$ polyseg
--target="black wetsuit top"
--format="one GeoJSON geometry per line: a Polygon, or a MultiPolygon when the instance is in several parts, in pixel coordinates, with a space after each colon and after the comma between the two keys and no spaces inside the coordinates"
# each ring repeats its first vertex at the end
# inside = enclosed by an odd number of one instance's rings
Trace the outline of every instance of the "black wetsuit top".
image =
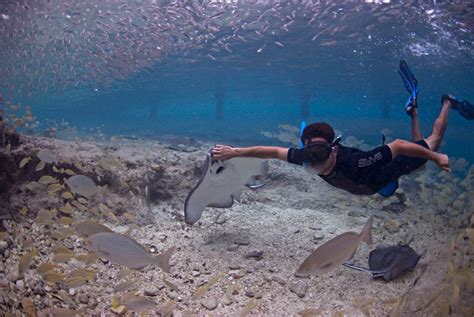
{"type": "MultiPolygon", "coordinates": [[[[402,175],[407,174],[423,165],[427,160],[402,155],[398,155],[395,160],[392,160],[392,154],[390,148],[386,145],[380,146],[368,151],[364,151],[354,148],[338,145],[338,153],[336,159],[336,163],[332,171],[329,175],[318,175],[323,179],[330,184],[336,187],[358,195],[370,195],[376,193],[390,182],[397,179],[402,175]]],[[[290,148],[288,152],[287,161],[294,164],[303,165],[301,154],[301,149],[295,148],[290,148]]],[[[429,149],[427,144],[422,140],[414,142],[429,149]]]]}

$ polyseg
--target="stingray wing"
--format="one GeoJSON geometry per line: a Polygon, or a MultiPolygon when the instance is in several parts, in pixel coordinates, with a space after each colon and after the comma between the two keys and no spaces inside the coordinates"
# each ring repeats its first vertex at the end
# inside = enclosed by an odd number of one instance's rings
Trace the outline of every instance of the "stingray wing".
{"type": "Polygon", "coordinates": [[[185,221],[189,224],[193,224],[199,220],[205,207],[230,208],[233,204],[234,198],[239,199],[242,187],[255,175],[262,175],[266,174],[266,167],[265,160],[254,158],[239,157],[230,159],[225,161],[212,161],[211,151],[209,151],[204,164],[203,173],[197,185],[192,189],[185,202],[185,221]]]}

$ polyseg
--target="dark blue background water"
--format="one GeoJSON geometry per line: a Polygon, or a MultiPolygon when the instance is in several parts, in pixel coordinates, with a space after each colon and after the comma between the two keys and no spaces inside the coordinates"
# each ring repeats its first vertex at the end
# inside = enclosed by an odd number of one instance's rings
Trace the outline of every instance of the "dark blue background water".
{"type": "MultiPolygon", "coordinates": [[[[387,128],[393,131],[393,137],[410,138],[410,118],[405,114],[404,107],[408,95],[397,73],[399,59],[394,58],[361,62],[357,55],[343,64],[326,62],[315,57],[309,65],[301,63],[300,69],[293,69],[283,64],[267,65],[265,60],[240,67],[205,61],[196,64],[180,65],[170,62],[160,64],[153,73],[140,74],[128,81],[95,91],[91,88],[75,93],[66,91],[62,96],[49,96],[41,98],[34,104],[41,110],[40,117],[67,121],[78,127],[91,128],[104,124],[103,131],[110,135],[132,135],[175,134],[237,144],[271,144],[276,142],[261,135],[262,130],[278,132],[278,124],[285,123],[298,126],[303,117],[301,106],[307,100],[309,107],[308,121],[327,121],[346,136],[353,135],[375,145],[381,140],[380,129],[387,128]],[[223,120],[216,119],[216,102],[219,97],[223,103],[223,120]]],[[[428,64],[430,57],[407,59],[420,82],[419,113],[423,135],[428,137],[433,123],[439,112],[441,94],[451,93],[460,97],[474,99],[471,90],[474,82],[470,65],[439,66],[428,64]]],[[[454,156],[473,158],[474,122],[466,120],[453,110],[450,116],[445,145],[442,150],[454,156]]]]}

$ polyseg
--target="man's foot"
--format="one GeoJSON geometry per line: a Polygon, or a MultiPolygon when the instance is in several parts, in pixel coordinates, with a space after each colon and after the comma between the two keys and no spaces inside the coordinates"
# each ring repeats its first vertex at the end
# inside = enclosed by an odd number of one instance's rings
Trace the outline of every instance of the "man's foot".
{"type": "Polygon", "coordinates": [[[417,105],[416,100],[412,97],[410,97],[407,102],[405,106],[405,110],[406,112],[409,116],[413,116],[413,113],[417,107],[417,105]]]}
{"type": "Polygon", "coordinates": [[[407,104],[405,107],[405,109],[406,113],[410,116],[413,116],[413,114],[415,110],[417,107],[415,105],[411,104],[407,104]]]}
{"type": "Polygon", "coordinates": [[[443,104],[447,101],[449,100],[451,105],[451,108],[455,110],[459,110],[459,106],[460,102],[455,96],[451,95],[444,94],[441,99],[441,103],[443,104]]]}

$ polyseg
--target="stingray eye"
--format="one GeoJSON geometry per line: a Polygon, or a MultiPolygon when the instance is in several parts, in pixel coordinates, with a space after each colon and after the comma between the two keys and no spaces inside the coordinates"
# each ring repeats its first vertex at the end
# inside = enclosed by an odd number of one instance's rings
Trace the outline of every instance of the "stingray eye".
{"type": "Polygon", "coordinates": [[[225,169],[223,168],[225,167],[221,166],[216,170],[216,174],[222,173],[221,172],[225,169]]]}

